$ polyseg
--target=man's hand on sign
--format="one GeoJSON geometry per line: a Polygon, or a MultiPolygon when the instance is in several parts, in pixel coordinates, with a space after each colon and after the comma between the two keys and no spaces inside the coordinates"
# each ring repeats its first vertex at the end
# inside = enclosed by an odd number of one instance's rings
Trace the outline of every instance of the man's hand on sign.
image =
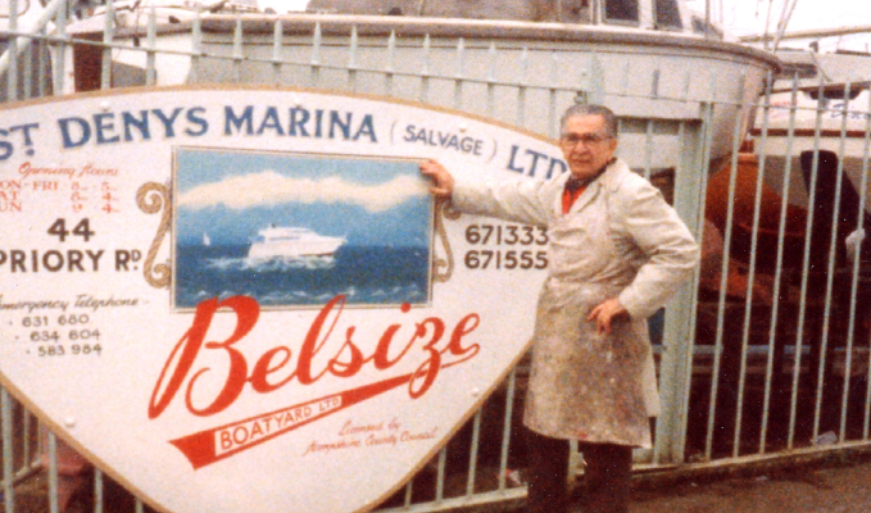
{"type": "Polygon", "coordinates": [[[439,198],[450,199],[454,188],[454,180],[451,174],[438,162],[434,160],[430,160],[420,164],[420,171],[426,177],[431,180],[432,184],[430,190],[432,194],[439,198]]]}

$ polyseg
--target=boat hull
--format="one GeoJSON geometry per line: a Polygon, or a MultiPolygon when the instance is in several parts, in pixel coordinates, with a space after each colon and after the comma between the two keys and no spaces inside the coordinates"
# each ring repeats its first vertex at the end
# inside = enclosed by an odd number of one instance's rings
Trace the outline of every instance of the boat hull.
{"type": "MultiPolygon", "coordinates": [[[[542,134],[557,136],[559,114],[580,97],[610,106],[624,121],[621,127],[621,156],[637,169],[655,170],[679,167],[685,157],[682,138],[688,123],[695,127],[703,120],[703,103],[715,103],[709,159],[726,155],[732,149],[732,135],[746,133],[752,111],[769,71],[778,65],[773,55],[741,45],[662,31],[646,31],[591,25],[352,16],[282,15],[280,31],[275,29],[276,17],[256,16],[213,16],[202,18],[197,58],[189,57],[196,41],[190,22],[157,28],[156,46],[164,64],[156,75],[158,86],[203,83],[266,83],[294,87],[313,87],[406,99],[455,109],[492,118],[542,134]],[[239,44],[234,33],[238,23],[244,36],[239,44]]],[[[138,49],[113,51],[114,65],[144,70],[148,55],[138,49]]],[[[135,46],[145,26],[117,33],[114,44],[135,46]]],[[[90,29],[70,27],[85,34],[90,29]]]]}
{"type": "Polygon", "coordinates": [[[778,53],[785,66],[784,76],[775,81],[766,110],[762,101],[751,134],[757,156],[765,161],[765,177],[769,184],[783,191],[791,204],[808,207],[810,193],[808,185],[813,165],[813,153],[819,163],[822,154],[830,161],[823,164],[842,170],[850,185],[859,193],[871,194],[871,181],[863,177],[871,145],[871,135],[868,124],[871,102],[871,84],[866,78],[871,67],[871,57],[864,55],[840,54],[813,54],[806,52],[789,51],[778,53]],[[800,158],[803,154],[808,155],[804,167],[800,158]]]}
{"type": "Polygon", "coordinates": [[[323,257],[332,256],[343,244],[345,240],[334,238],[324,238],[327,240],[311,241],[302,243],[296,242],[257,242],[253,243],[249,251],[249,258],[254,259],[290,258],[307,257],[323,257]]]}

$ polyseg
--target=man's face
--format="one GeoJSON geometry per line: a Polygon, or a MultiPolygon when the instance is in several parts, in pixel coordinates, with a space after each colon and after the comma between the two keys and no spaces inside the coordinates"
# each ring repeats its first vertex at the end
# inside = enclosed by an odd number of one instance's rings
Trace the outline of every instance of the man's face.
{"type": "Polygon", "coordinates": [[[568,118],[561,134],[560,145],[565,159],[573,176],[579,179],[588,179],[594,176],[597,171],[610,161],[617,147],[617,139],[608,135],[605,126],[605,119],[598,115],[581,115],[568,118]]]}

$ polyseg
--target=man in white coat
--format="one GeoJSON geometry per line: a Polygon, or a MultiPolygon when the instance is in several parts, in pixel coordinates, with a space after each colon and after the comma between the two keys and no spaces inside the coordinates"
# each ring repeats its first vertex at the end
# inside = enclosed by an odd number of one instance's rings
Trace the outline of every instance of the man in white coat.
{"type": "Polygon", "coordinates": [[[529,429],[530,470],[527,507],[530,513],[567,513],[568,440],[578,440],[586,465],[587,493],[585,513],[624,513],[628,511],[632,447],[652,447],[649,419],[660,412],[655,374],[646,320],[673,295],[698,265],[699,249],[689,231],[658,190],[614,155],[618,145],[616,116],[607,108],[594,105],[573,105],[562,116],[560,145],[570,172],[545,181],[522,179],[475,184],[456,178],[437,161],[422,163],[421,172],[432,181],[431,192],[438,197],[450,200],[460,211],[546,227],[549,235],[550,270],[539,298],[534,335],[532,367],[525,403],[524,423],[529,429]]]}

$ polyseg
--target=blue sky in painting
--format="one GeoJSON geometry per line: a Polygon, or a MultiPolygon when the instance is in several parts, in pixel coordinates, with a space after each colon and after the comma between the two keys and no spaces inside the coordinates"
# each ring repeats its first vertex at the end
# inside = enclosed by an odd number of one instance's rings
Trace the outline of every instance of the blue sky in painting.
{"type": "Polygon", "coordinates": [[[403,160],[375,159],[360,157],[300,155],[296,154],[181,148],[176,151],[174,200],[176,216],[176,238],[179,245],[199,244],[206,232],[214,245],[246,244],[262,229],[270,225],[307,227],[323,235],[346,236],[349,245],[368,246],[409,246],[428,247],[430,238],[431,199],[415,162],[403,160]]]}

